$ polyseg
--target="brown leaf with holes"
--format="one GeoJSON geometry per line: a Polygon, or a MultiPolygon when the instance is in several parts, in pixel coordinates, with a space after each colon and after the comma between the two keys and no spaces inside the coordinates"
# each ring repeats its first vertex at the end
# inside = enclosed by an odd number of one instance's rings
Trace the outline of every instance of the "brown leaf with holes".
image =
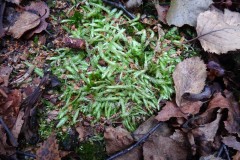
{"type": "Polygon", "coordinates": [[[236,150],[240,151],[240,142],[237,141],[236,137],[232,136],[226,136],[228,137],[223,137],[223,138],[222,142],[229,147],[230,147],[236,150]]]}
{"type": "Polygon", "coordinates": [[[51,135],[47,140],[43,142],[43,143],[37,151],[36,154],[36,159],[39,160],[61,160],[60,155],[58,148],[58,144],[56,138],[56,136],[55,135],[51,135]]]}
{"type": "Polygon", "coordinates": [[[234,51],[238,49],[240,49],[240,40],[239,42],[240,34],[240,13],[231,11],[227,9],[224,10],[224,13],[221,11],[217,9],[212,9],[214,10],[204,12],[200,14],[197,20],[197,28],[196,28],[198,36],[205,35],[199,38],[199,39],[204,50],[208,52],[216,53],[217,54],[226,53],[229,51],[234,51]]]}
{"type": "Polygon", "coordinates": [[[181,112],[180,108],[176,106],[173,102],[168,101],[164,107],[162,109],[155,118],[156,120],[161,121],[166,121],[173,117],[185,117],[186,119],[187,115],[185,115],[181,112]]]}
{"type": "Polygon", "coordinates": [[[9,28],[9,32],[13,37],[18,39],[19,38],[25,33],[30,30],[34,28],[40,24],[40,21],[39,16],[33,13],[27,11],[23,11],[25,12],[21,13],[17,20],[14,24],[14,25],[9,28]]]}
{"type": "Polygon", "coordinates": [[[46,18],[48,18],[50,13],[50,10],[46,3],[42,1],[37,1],[39,2],[33,2],[29,5],[31,6],[26,6],[25,9],[30,11],[34,11],[38,13],[40,16],[40,23],[37,27],[33,29],[26,33],[25,38],[29,39],[30,38],[36,33],[40,33],[41,32],[47,28],[48,24],[46,21],[46,18]]]}
{"type": "Polygon", "coordinates": [[[193,57],[191,58],[185,59],[185,60],[179,63],[176,67],[174,72],[173,73],[173,78],[175,86],[176,96],[176,102],[179,107],[183,106],[186,101],[182,97],[183,94],[185,93],[200,94],[203,89],[205,85],[205,81],[207,76],[206,66],[202,60],[198,57],[193,57]]]}
{"type": "Polygon", "coordinates": [[[187,146],[172,139],[172,138],[160,136],[153,136],[150,138],[144,143],[143,148],[143,152],[144,160],[163,160],[167,159],[178,160],[185,160],[191,156],[189,152],[190,149],[189,146],[187,146]]]}
{"type": "Polygon", "coordinates": [[[126,130],[120,127],[115,128],[111,127],[107,127],[104,133],[104,137],[106,144],[106,150],[109,155],[110,155],[116,152],[126,148],[131,145],[134,141],[130,133],[126,130]]]}

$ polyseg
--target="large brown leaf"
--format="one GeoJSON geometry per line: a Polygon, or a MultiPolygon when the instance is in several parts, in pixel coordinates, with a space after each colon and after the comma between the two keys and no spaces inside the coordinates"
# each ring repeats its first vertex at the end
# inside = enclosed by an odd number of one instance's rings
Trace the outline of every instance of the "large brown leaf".
{"type": "Polygon", "coordinates": [[[202,60],[198,57],[194,57],[186,59],[185,60],[181,62],[177,65],[175,70],[173,73],[173,78],[175,86],[176,96],[176,102],[178,106],[183,106],[184,104],[184,100],[186,104],[186,102],[183,98],[182,100],[182,95],[185,93],[191,93],[196,94],[200,93],[203,89],[205,85],[205,81],[207,76],[206,66],[202,60]]]}
{"type": "Polygon", "coordinates": [[[204,12],[200,14],[197,20],[197,26],[196,31],[197,29],[198,36],[201,36],[199,39],[204,50],[209,52],[218,53],[216,54],[226,53],[229,51],[234,51],[238,49],[240,49],[240,40],[239,42],[240,36],[240,14],[237,12],[233,12],[227,9],[224,10],[224,13],[216,9],[212,9],[214,10],[204,12]]]}
{"type": "Polygon", "coordinates": [[[11,35],[15,38],[20,38],[23,34],[31,29],[32,29],[39,25],[40,21],[39,16],[33,13],[27,12],[29,11],[25,11],[22,13],[21,14],[18,19],[14,24],[14,25],[9,28],[9,33],[11,33],[11,35]]]}
{"type": "Polygon", "coordinates": [[[212,3],[212,0],[171,0],[171,4],[167,14],[167,23],[170,25],[175,25],[179,27],[184,26],[182,25],[187,24],[191,26],[196,26],[197,20],[198,15],[202,12],[206,11],[212,3]]]}

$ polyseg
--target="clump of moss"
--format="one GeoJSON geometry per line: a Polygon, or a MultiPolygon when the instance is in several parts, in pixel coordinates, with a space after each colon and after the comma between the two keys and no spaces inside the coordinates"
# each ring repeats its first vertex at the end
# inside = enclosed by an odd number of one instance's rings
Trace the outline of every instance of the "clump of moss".
{"type": "Polygon", "coordinates": [[[63,21],[71,25],[75,25],[76,29],[72,31],[67,29],[72,37],[85,39],[87,43],[87,47],[86,51],[76,51],[64,48],[57,51],[60,55],[50,58],[53,73],[61,79],[63,83],[61,100],[65,102],[59,114],[60,121],[56,127],[60,127],[66,123],[73,124],[79,121],[79,115],[82,114],[93,118],[93,125],[100,122],[122,123],[128,130],[133,131],[139,122],[159,109],[159,102],[164,99],[169,99],[173,91],[172,73],[177,63],[181,61],[184,57],[176,54],[183,51],[187,46],[179,45],[180,37],[177,29],[173,28],[159,40],[152,29],[146,29],[137,19],[129,20],[119,11],[115,9],[110,9],[104,6],[101,1],[85,1],[85,5],[81,6],[80,12],[75,14],[70,18],[63,21]],[[160,50],[156,51],[157,40],[160,50]]]}

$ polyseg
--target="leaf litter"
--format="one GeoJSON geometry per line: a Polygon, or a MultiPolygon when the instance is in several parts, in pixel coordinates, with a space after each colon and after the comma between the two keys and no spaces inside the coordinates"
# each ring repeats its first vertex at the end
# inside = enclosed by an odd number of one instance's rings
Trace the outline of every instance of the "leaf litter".
{"type": "MultiPolygon", "coordinates": [[[[116,159],[118,159],[162,159],[190,159],[197,156],[201,159],[217,159],[226,158],[230,153],[233,159],[239,159],[239,139],[240,134],[239,121],[240,113],[238,101],[231,90],[222,84],[219,90],[215,90],[212,83],[219,82],[217,79],[226,79],[228,71],[223,69],[220,64],[212,61],[206,65],[200,57],[193,57],[180,62],[177,66],[173,74],[176,95],[175,99],[167,101],[156,117],[152,117],[146,121],[132,134],[119,126],[117,128],[109,127],[105,129],[104,137],[108,154],[111,155],[133,145],[153,128],[161,123],[160,127],[153,132],[145,141],[142,146],[138,146],[129,152],[116,159]],[[227,148],[231,151],[222,153],[221,148],[227,148]]],[[[239,50],[238,38],[239,24],[239,13],[225,9],[224,12],[214,9],[208,9],[212,1],[191,2],[172,0],[169,6],[164,7],[159,4],[155,5],[158,15],[159,20],[172,25],[181,26],[185,25],[196,26],[199,41],[205,51],[218,54],[227,53],[239,50]]],[[[21,133],[24,133],[26,139],[30,138],[36,128],[32,128],[34,123],[31,124],[36,116],[36,106],[38,106],[39,100],[52,78],[47,76],[47,80],[39,85],[34,92],[31,88],[30,98],[23,100],[27,96],[19,90],[9,86],[9,77],[15,68],[5,66],[1,65],[0,72],[0,103],[3,107],[0,111],[7,128],[0,125],[1,144],[0,147],[0,156],[8,156],[16,154],[16,145],[7,141],[12,138],[18,139],[21,133]]],[[[46,29],[48,24],[45,20],[50,14],[48,7],[43,1],[31,3],[29,6],[25,7],[25,11],[18,11],[20,15],[12,26],[9,26],[8,32],[15,38],[19,39],[21,37],[28,38],[32,37],[35,33],[39,33],[46,29]]],[[[56,138],[53,134],[43,143],[36,153],[37,159],[58,159],[62,158],[56,138]]],[[[75,49],[86,49],[86,41],[83,39],[75,39],[70,37],[64,40],[66,46],[75,49]]],[[[78,126],[77,131],[81,142],[86,138],[86,126],[78,126]]],[[[132,1],[131,8],[141,5],[142,1],[132,1]]],[[[230,0],[223,5],[231,7],[235,2],[230,0]]],[[[49,121],[57,119],[54,117],[49,116],[49,121]]],[[[21,1],[10,1],[19,5],[21,1]]],[[[29,77],[25,77],[19,84],[24,82],[29,77]]]]}

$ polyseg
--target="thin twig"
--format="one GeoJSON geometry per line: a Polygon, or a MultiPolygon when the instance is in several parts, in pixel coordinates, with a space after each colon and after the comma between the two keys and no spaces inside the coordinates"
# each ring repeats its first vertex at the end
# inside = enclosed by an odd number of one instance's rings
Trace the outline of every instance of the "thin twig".
{"type": "Polygon", "coordinates": [[[31,65],[28,70],[23,76],[12,82],[11,83],[11,84],[18,83],[18,84],[23,82],[26,78],[28,78],[33,71],[35,67],[34,65],[31,65]]]}
{"type": "Polygon", "coordinates": [[[30,157],[36,159],[36,155],[35,155],[31,153],[19,151],[17,149],[16,153],[22,155],[30,157]]]}
{"type": "Polygon", "coordinates": [[[130,19],[135,19],[135,15],[134,15],[128,11],[126,9],[121,2],[115,2],[108,0],[102,0],[103,2],[117,8],[122,10],[130,19]]]}
{"type": "Polygon", "coordinates": [[[222,153],[224,148],[224,144],[222,144],[217,155],[217,158],[221,156],[222,153]]]}
{"type": "Polygon", "coordinates": [[[18,142],[17,141],[7,126],[3,120],[1,116],[0,117],[0,122],[3,127],[8,135],[10,141],[13,146],[16,147],[18,146],[18,142]]]}
{"type": "Polygon", "coordinates": [[[160,125],[161,127],[162,122],[160,122],[147,133],[135,143],[135,144],[128,148],[119,152],[114,155],[113,155],[106,160],[112,160],[129,152],[136,147],[143,143],[160,125]]]}
{"type": "Polygon", "coordinates": [[[226,145],[223,144],[223,147],[227,157],[227,160],[231,160],[230,156],[229,155],[228,149],[227,149],[226,145]]]}

